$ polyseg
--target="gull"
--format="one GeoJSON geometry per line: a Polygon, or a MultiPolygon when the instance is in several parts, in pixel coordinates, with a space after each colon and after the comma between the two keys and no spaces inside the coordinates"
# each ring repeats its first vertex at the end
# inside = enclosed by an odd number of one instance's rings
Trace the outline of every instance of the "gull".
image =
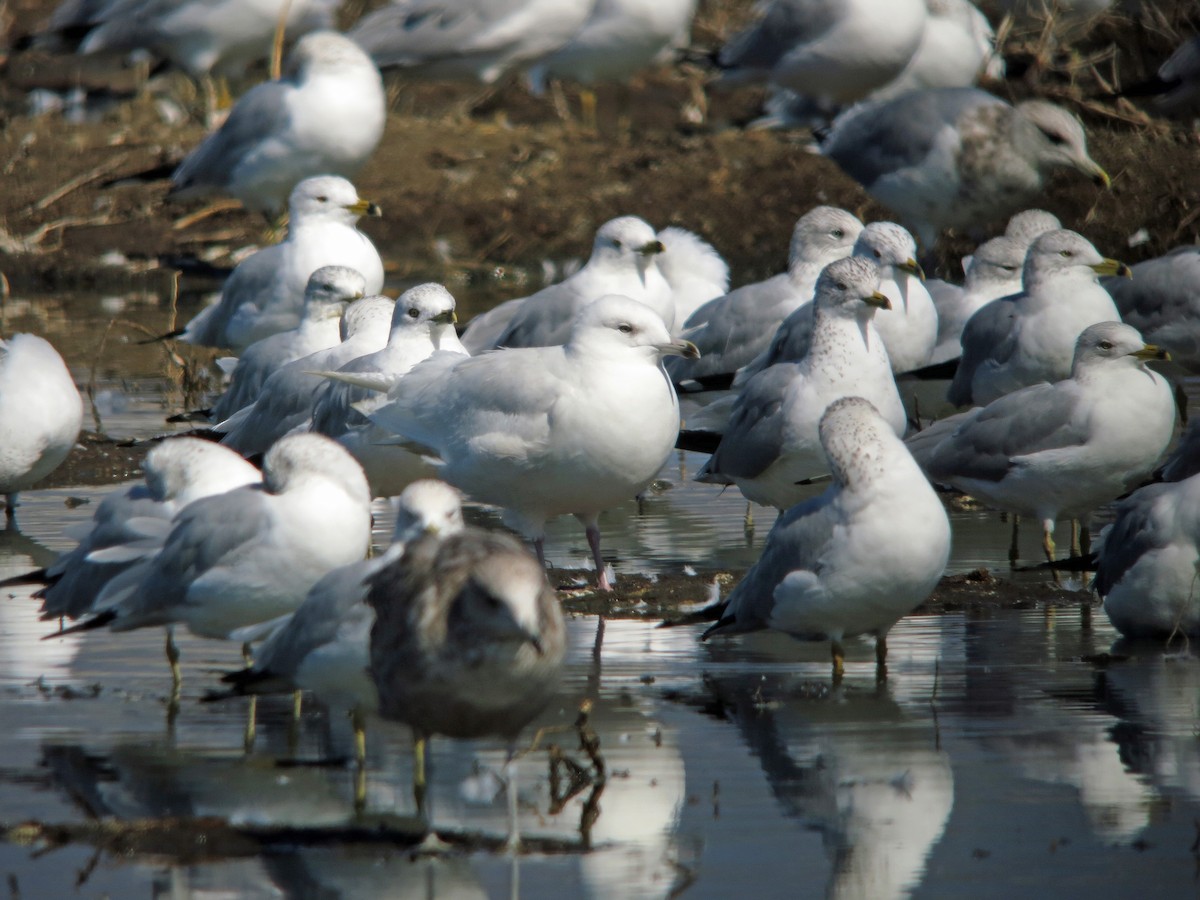
{"type": "Polygon", "coordinates": [[[981,244],[969,258],[962,288],[947,284],[937,293],[931,292],[937,311],[938,319],[937,342],[929,364],[942,363],[960,357],[962,353],[961,337],[967,322],[978,310],[992,301],[1019,293],[1022,286],[1021,275],[1027,249],[1017,239],[1001,236],[981,244]]]}
{"type": "Polygon", "coordinates": [[[656,259],[657,266],[671,289],[675,328],[678,332],[684,322],[701,306],[729,292],[729,266],[714,247],[695,233],[679,227],[670,226],[658,231],[657,236],[665,249],[656,259]]]}
{"type": "Polygon", "coordinates": [[[266,624],[267,637],[256,651],[253,665],[224,675],[221,681],[232,686],[232,694],[255,694],[310,690],[327,706],[351,711],[354,718],[358,759],[364,759],[364,717],[378,714],[379,702],[376,688],[368,673],[370,632],[375,620],[375,610],[367,603],[368,579],[401,558],[408,543],[426,534],[444,538],[463,530],[460,494],[442,481],[422,480],[411,483],[396,500],[396,520],[391,543],[381,555],[347,564],[328,573],[311,588],[296,611],[266,624]]]}
{"type": "Polygon", "coordinates": [[[562,46],[575,35],[591,13],[594,0],[393,0],[363,17],[347,35],[364,47],[381,69],[401,68],[406,75],[439,80],[474,80],[491,85],[511,70],[521,69],[562,46]]]}
{"type": "Polygon", "coordinates": [[[1126,96],[1153,95],[1156,106],[1168,115],[1182,117],[1200,115],[1200,36],[1192,36],[1182,42],[1167,60],[1158,69],[1155,78],[1143,84],[1134,86],[1124,92],[1126,96]]]}
{"type": "Polygon", "coordinates": [[[1180,437],[1180,441],[1156,474],[1156,479],[1171,482],[1181,481],[1200,472],[1200,419],[1192,418],[1180,437]]]}
{"type": "Polygon", "coordinates": [[[348,304],[365,296],[365,281],[359,272],[346,266],[323,266],[311,274],[305,289],[304,300],[299,323],[295,329],[271,335],[253,343],[237,358],[228,387],[212,408],[211,419],[220,422],[240,409],[253,403],[270,375],[287,363],[337,344],[340,340],[340,320],[348,304]]]}
{"type": "Polygon", "coordinates": [[[1116,520],[1101,534],[1094,588],[1103,600],[1105,611],[1115,628],[1128,637],[1165,638],[1200,635],[1200,581],[1197,574],[1200,563],[1200,477],[1192,476],[1182,481],[1144,486],[1116,505],[1116,520]]]}
{"type": "MultiPolygon", "coordinates": [[[[924,274],[915,259],[916,249],[912,236],[900,226],[889,222],[875,222],[865,227],[856,238],[850,255],[870,260],[879,266],[881,279],[878,290],[889,299],[891,307],[880,309],[874,320],[888,353],[893,369],[897,374],[919,368],[927,363],[937,339],[937,314],[932,299],[923,284],[924,274]]],[[[762,352],[748,363],[734,380],[735,387],[745,383],[755,374],[776,363],[798,361],[807,354],[813,327],[813,302],[805,302],[794,309],[782,320],[762,352]]]]}
{"type": "Polygon", "coordinates": [[[211,441],[188,437],[167,438],[150,450],[143,463],[144,480],[107,496],[99,505],[87,531],[80,535],[78,546],[62,555],[43,572],[48,585],[34,595],[42,599],[42,619],[68,617],[74,619],[91,612],[96,597],[112,578],[161,549],[169,533],[174,516],[194,501],[261,481],[261,472],[237,454],[211,441]]]}
{"type": "Polygon", "coordinates": [[[1003,236],[1014,239],[1023,244],[1026,249],[1041,235],[1050,231],[1059,230],[1063,227],[1059,219],[1052,214],[1044,210],[1033,208],[1018,212],[1010,218],[1003,236]]]}
{"type": "Polygon", "coordinates": [[[269,376],[254,403],[214,426],[215,431],[224,433],[221,443],[245,455],[263,453],[280,438],[294,429],[307,429],[319,389],[326,383],[320,372],[335,369],[360,356],[378,350],[386,344],[394,308],[393,300],[378,295],[357,301],[346,311],[341,323],[342,341],[334,346],[288,363],[269,376]]]}
{"type": "Polygon", "coordinates": [[[1053,525],[1058,516],[1078,518],[1116,497],[1149,475],[1172,439],[1175,419],[1174,393],[1167,381],[1144,365],[1149,360],[1166,358],[1162,350],[1144,343],[1136,329],[1118,322],[1103,322],[1090,326],[1078,336],[1070,377],[1052,384],[1038,383],[1007,394],[964,417],[960,425],[932,450],[926,470],[934,481],[952,486],[988,504],[1016,514],[1033,517],[1042,523],[1046,556],[1054,562],[1053,525]]]}
{"type": "MultiPolygon", "coordinates": [[[[402,556],[369,578],[367,601],[376,613],[371,633],[369,673],[377,689],[382,717],[407,724],[413,730],[415,750],[414,791],[419,814],[432,832],[426,806],[425,750],[428,739],[436,734],[454,738],[474,738],[496,734],[508,742],[510,764],[518,733],[548,704],[560,685],[566,646],[566,629],[558,598],[547,582],[544,568],[511,536],[470,528],[449,536],[423,536],[410,543],[402,556]]],[[[515,850],[518,842],[516,775],[510,771],[507,789],[510,819],[509,846],[515,850]]]]}
{"type": "Polygon", "coordinates": [[[681,335],[696,344],[702,356],[696,361],[670,360],[667,369],[677,383],[690,379],[697,380],[730,374],[750,362],[768,346],[775,329],[791,311],[810,301],[819,275],[826,265],[849,254],[863,227],[858,219],[846,211],[834,207],[820,206],[811,210],[798,220],[792,232],[787,271],[763,281],[741,287],[700,307],[685,323],[681,335]]]}
{"type": "Polygon", "coordinates": [[[1071,167],[1107,188],[1111,179],[1088,155],[1085,134],[1081,122],[1067,110],[1038,99],[1013,105],[976,88],[945,88],[910,92],[894,99],[862,103],[836,118],[820,149],[861,185],[871,197],[896,212],[917,234],[920,245],[931,249],[944,229],[973,229],[1020,209],[1042,193],[1052,170],[1071,167]]]}
{"type": "Polygon", "coordinates": [[[1200,245],[1179,246],[1163,256],[1141,262],[1132,267],[1132,280],[1109,279],[1104,284],[1111,295],[1123,319],[1141,331],[1147,338],[1167,349],[1174,360],[1192,372],[1200,372],[1200,245]]]}
{"type": "MultiPolygon", "coordinates": [[[[321,435],[301,434],[284,437],[265,455],[262,482],[194,501],[176,515],[162,551],[111,580],[95,601],[96,616],[61,633],[107,626],[114,632],[181,623],[198,636],[225,640],[239,628],[273,619],[297,608],[310,588],[329,571],[364,558],[371,537],[370,493],[360,467],[339,445],[321,435]]],[[[178,653],[168,628],[167,650],[175,684],[179,682],[178,653]]]]}
{"type": "Polygon", "coordinates": [[[372,241],[355,227],[362,215],[380,216],[378,206],[360,198],[351,182],[336,176],[319,176],[299,182],[289,198],[289,225],[286,240],[260,250],[239,263],[222,288],[221,300],[193,317],[178,336],[184,342],[206,346],[217,346],[243,350],[256,340],[298,327],[307,283],[315,269],[328,265],[344,265],[363,274],[366,294],[377,294],[383,286],[383,265],[372,241]]]}
{"type": "Polygon", "coordinates": [[[798,484],[828,472],[817,432],[822,415],[832,402],[846,396],[862,396],[874,404],[897,435],[904,433],[906,419],[885,347],[873,322],[876,312],[890,302],[879,290],[879,267],[865,259],[855,257],[834,261],[822,272],[816,287],[813,336],[808,353],[800,362],[773,365],[748,381],[735,401],[727,429],[713,455],[696,478],[711,483],[734,483],[750,501],[785,509],[805,498],[806,489],[798,484]]]}
{"type": "Polygon", "coordinates": [[[755,82],[768,82],[808,98],[819,108],[827,112],[861,99],[899,75],[915,53],[923,35],[927,13],[924,0],[775,0],[768,5],[762,18],[727,42],[716,59],[722,71],[721,83],[735,86],[755,82]]]}
{"type": "Polygon", "coordinates": [[[629,297],[651,307],[670,329],[675,321],[670,287],[656,265],[656,256],[665,250],[652,227],[640,218],[626,215],[606,222],[597,232],[589,260],[582,268],[560,283],[548,287],[527,298],[496,342],[497,347],[534,347],[561,344],[568,340],[574,318],[586,306],[602,296],[616,294],[629,297]]]}
{"type": "Polygon", "coordinates": [[[442,460],[438,475],[479,501],[503,507],[510,522],[532,538],[543,559],[544,523],[550,517],[572,513],[584,524],[601,591],[611,589],[600,551],[599,513],[641,492],[656,476],[672,452],[680,424],[678,399],[661,366],[662,355],[695,353],[695,348],[683,340],[672,340],[661,318],[645,305],[626,297],[606,296],[585,307],[575,318],[566,346],[501,350],[471,358],[441,352],[414,367],[389,394],[389,402],[368,416],[379,427],[435,452],[442,460]]]}
{"type": "Polygon", "coordinates": [[[969,319],[961,334],[962,358],[946,396],[953,405],[982,405],[1016,389],[1041,382],[1055,382],[1067,377],[1072,370],[1077,338],[1085,328],[1098,322],[1120,320],[1120,316],[1107,291],[1097,283],[1098,275],[1130,274],[1127,265],[1102,257],[1092,244],[1074,231],[1060,230],[1044,233],[1030,246],[1022,270],[1024,292],[986,304],[969,319]]]}
{"type": "Polygon", "coordinates": [[[875,636],[878,673],[884,675],[887,631],[928,597],[945,569],[950,549],[950,525],[942,504],[888,421],[868,401],[851,395],[833,402],[820,418],[820,439],[834,482],[824,493],[788,510],[770,530],[762,555],[724,603],[719,620],[704,633],[703,639],[773,628],[803,640],[830,640],[835,681],[843,675],[843,640],[862,633],[875,636]]]}
{"type": "Polygon", "coordinates": [[[5,496],[6,525],[14,529],[18,492],[32,487],[62,464],[74,446],[81,428],[83,416],[82,400],[64,360],[48,341],[33,334],[19,333],[6,340],[0,339],[0,494],[5,496]]]}
{"type": "Polygon", "coordinates": [[[383,349],[357,357],[336,370],[316,373],[332,380],[320,390],[313,408],[311,430],[338,440],[362,465],[375,496],[395,496],[417,478],[431,476],[432,469],[426,460],[402,447],[387,443],[389,436],[370,423],[366,415],[386,402],[388,393],[412,367],[435,352],[466,355],[455,329],[455,299],[444,286],[433,282],[408,289],[396,302],[387,343],[383,349]]]}
{"type": "Polygon", "coordinates": [[[382,136],[386,118],[386,98],[378,68],[355,42],[334,31],[317,31],[304,36],[289,53],[281,80],[258,84],[237,101],[224,124],[189,153],[174,172],[168,197],[181,199],[219,194],[233,196],[250,210],[273,216],[282,212],[294,187],[302,180],[316,175],[354,176],[373,153],[382,136]]]}

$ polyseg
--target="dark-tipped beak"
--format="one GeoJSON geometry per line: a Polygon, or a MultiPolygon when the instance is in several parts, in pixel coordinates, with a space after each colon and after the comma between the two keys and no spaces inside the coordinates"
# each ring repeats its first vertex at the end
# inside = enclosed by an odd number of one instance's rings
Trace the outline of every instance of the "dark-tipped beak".
{"type": "Polygon", "coordinates": [[[457,321],[456,311],[452,309],[443,312],[432,318],[433,322],[441,324],[456,324],[458,320],[457,321]]]}
{"type": "Polygon", "coordinates": [[[1169,361],[1171,357],[1168,351],[1153,344],[1147,344],[1140,349],[1129,354],[1144,362],[1151,361],[1169,361]]]}
{"type": "Polygon", "coordinates": [[[1091,268],[1098,274],[1104,276],[1119,276],[1132,278],[1132,271],[1128,265],[1111,258],[1105,258],[1100,263],[1092,265],[1091,268]]]}
{"type": "Polygon", "coordinates": [[[654,345],[661,355],[670,355],[681,356],[685,358],[694,360],[700,358],[701,354],[697,346],[690,341],[681,339],[667,343],[654,345]]]}
{"type": "Polygon", "coordinates": [[[348,210],[360,216],[377,217],[382,217],[382,212],[379,206],[372,202],[362,199],[360,199],[354,203],[347,206],[348,210]]]}
{"type": "Polygon", "coordinates": [[[665,246],[661,241],[655,240],[643,245],[637,249],[637,252],[646,256],[658,254],[665,252],[665,246]]]}
{"type": "Polygon", "coordinates": [[[927,279],[923,269],[915,259],[910,258],[896,267],[913,275],[923,282],[927,279]]]}
{"type": "Polygon", "coordinates": [[[863,302],[869,305],[877,308],[890,310],[892,308],[889,298],[879,291],[875,291],[863,298],[863,302]]]}

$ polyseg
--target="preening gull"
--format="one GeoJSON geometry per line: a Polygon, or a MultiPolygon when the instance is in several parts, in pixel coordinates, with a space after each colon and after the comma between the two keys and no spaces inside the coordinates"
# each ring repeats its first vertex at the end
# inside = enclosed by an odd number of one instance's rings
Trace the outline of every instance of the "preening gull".
{"type": "Polygon", "coordinates": [[[1200,245],[1177,247],[1163,256],[1136,264],[1132,269],[1132,279],[1109,279],[1103,284],[1112,296],[1123,320],[1137,328],[1150,340],[1168,350],[1173,360],[1193,372],[1200,372],[1200,245]]]}
{"type": "Polygon", "coordinates": [[[693,345],[672,339],[655,311],[627,297],[609,296],[598,299],[577,315],[566,346],[506,349],[469,358],[442,352],[419,364],[399,381],[385,405],[369,415],[375,425],[435,452],[443,461],[439,475],[474,499],[504,507],[513,524],[533,538],[541,556],[545,520],[556,515],[573,514],[585,525],[602,591],[611,588],[600,552],[599,513],[637,495],[653,480],[672,451],[680,426],[678,398],[661,367],[662,355],[695,353],[693,345]]]}
{"type": "Polygon", "coordinates": [[[957,429],[933,449],[926,469],[933,481],[949,484],[994,507],[1037,519],[1042,524],[1047,558],[1054,560],[1053,524],[1059,516],[1079,517],[1115,498],[1150,474],[1174,435],[1175,399],[1168,381],[1145,366],[1146,361],[1165,357],[1160,349],[1144,343],[1135,328],[1113,321],[1089,326],[1078,338],[1070,377],[1052,384],[1040,383],[1012,392],[965,416],[957,429]]]}
{"type": "Polygon", "coordinates": [[[835,680],[842,675],[844,639],[861,634],[874,635],[879,673],[883,675],[887,633],[895,622],[914,609],[929,596],[945,569],[950,549],[950,528],[945,509],[889,423],[864,398],[850,396],[834,401],[820,418],[820,439],[834,482],[823,494],[789,509],[770,531],[762,555],[725,602],[719,621],[705,632],[704,638],[775,628],[804,640],[831,640],[835,680]]]}
{"type": "Polygon", "coordinates": [[[201,311],[185,327],[179,339],[203,346],[229,347],[238,351],[269,335],[293,329],[299,324],[305,289],[312,272],[325,265],[338,265],[356,269],[364,278],[366,294],[377,294],[383,286],[383,267],[378,252],[368,237],[358,230],[355,223],[364,215],[379,216],[378,206],[360,198],[351,182],[333,175],[306,179],[296,186],[290,197],[288,235],[281,243],[261,249],[241,262],[225,282],[219,302],[201,311]]]}
{"type": "Polygon", "coordinates": [[[864,396],[877,407],[896,434],[903,434],[906,420],[884,344],[872,321],[877,311],[890,302],[879,290],[879,268],[863,258],[846,258],[829,264],[818,279],[814,304],[815,325],[809,353],[800,361],[771,366],[748,381],[735,401],[728,426],[715,452],[697,476],[700,481],[735,484],[749,500],[786,510],[812,492],[797,484],[824,474],[827,470],[818,435],[819,420],[832,402],[845,396],[864,396]]]}
{"type": "Polygon", "coordinates": [[[1100,185],[1108,186],[1110,177],[1088,156],[1085,133],[1079,120],[1068,111],[1039,99],[1013,105],[976,88],[948,88],[910,92],[894,99],[863,103],[838,116],[820,149],[863,186],[873,198],[896,212],[917,234],[921,246],[932,249],[941,231],[950,228],[970,231],[1022,208],[1043,193],[1048,176],[1057,168],[1077,169],[1100,185]]]}
{"type": "Polygon", "coordinates": [[[657,235],[665,250],[656,258],[657,266],[671,288],[676,332],[680,331],[683,324],[702,305],[729,292],[729,266],[714,247],[698,235],[683,228],[670,226],[659,231],[657,235]]]}
{"type": "MultiPolygon", "coordinates": [[[[425,744],[434,734],[464,739],[496,735],[508,741],[510,762],[518,733],[547,705],[559,687],[566,646],[566,630],[560,604],[539,563],[511,536],[470,528],[448,537],[424,536],[410,543],[402,556],[368,579],[368,602],[375,611],[375,624],[371,630],[369,673],[377,688],[382,716],[407,724],[413,730],[415,746],[414,789],[419,813],[432,831],[425,805],[425,744]]],[[[517,793],[514,773],[509,774],[510,847],[517,846],[517,793]]]]}
{"type": "Polygon", "coordinates": [[[611,294],[626,296],[650,306],[670,329],[675,321],[670,287],[656,265],[656,258],[664,248],[653,228],[639,217],[623,216],[606,222],[597,232],[589,260],[582,268],[558,284],[552,285],[527,298],[496,342],[498,347],[538,347],[565,343],[571,331],[573,320],[584,307],[600,297],[611,294]]]}
{"type": "Polygon", "coordinates": [[[303,179],[319,175],[354,176],[374,151],[381,139],[386,119],[386,98],[378,68],[355,42],[336,32],[320,31],[305,35],[289,53],[282,79],[257,85],[239,99],[224,124],[209,136],[182,161],[172,176],[171,197],[186,198],[222,194],[236,197],[247,209],[273,215],[282,212],[294,187],[303,179]]]}
{"type": "Polygon", "coordinates": [[[48,475],[64,461],[74,446],[81,428],[83,415],[82,399],[63,359],[48,341],[33,334],[19,333],[6,340],[0,339],[0,494],[5,496],[6,525],[14,527],[18,492],[30,488],[48,475]]]}
{"type": "Polygon", "coordinates": [[[1120,316],[1108,293],[1098,283],[1098,275],[1130,274],[1127,265],[1102,257],[1092,244],[1074,231],[1060,230],[1043,234],[1030,246],[1023,268],[1024,292],[986,304],[969,319],[961,334],[963,356],[947,394],[949,401],[957,406],[986,404],[1008,392],[1036,383],[1059,381],[1071,373],[1077,347],[1076,340],[1085,327],[1099,322],[1120,320],[1120,316]]]}
{"type": "Polygon", "coordinates": [[[346,266],[323,266],[311,274],[305,289],[304,300],[299,323],[295,329],[271,335],[253,343],[237,358],[228,387],[211,409],[211,419],[218,422],[254,402],[268,377],[288,362],[331,347],[340,342],[340,320],[348,304],[364,297],[365,281],[359,272],[346,266]]]}

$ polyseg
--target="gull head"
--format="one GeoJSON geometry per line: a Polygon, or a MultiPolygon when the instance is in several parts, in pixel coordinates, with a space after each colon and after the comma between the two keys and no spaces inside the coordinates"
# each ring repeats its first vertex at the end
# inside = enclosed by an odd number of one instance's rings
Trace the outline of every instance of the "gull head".
{"type": "Polygon", "coordinates": [[[835,260],[849,255],[863,228],[862,222],[850,213],[839,208],[827,206],[819,206],[811,210],[799,219],[793,229],[789,250],[789,270],[801,265],[820,268],[835,260]]]}
{"type": "Polygon", "coordinates": [[[376,332],[382,335],[382,342],[386,340],[394,310],[394,301],[384,295],[373,295],[354,302],[346,309],[339,326],[341,339],[345,341],[354,336],[376,332]]]}
{"type": "Polygon", "coordinates": [[[874,261],[879,267],[890,267],[894,270],[913,275],[924,281],[924,273],[916,259],[916,245],[911,233],[898,224],[890,222],[874,222],[865,227],[854,244],[852,255],[874,261]]]}
{"type": "Polygon", "coordinates": [[[304,317],[316,320],[338,318],[342,316],[348,304],[365,296],[365,280],[362,274],[352,267],[332,265],[321,267],[311,274],[306,285],[304,299],[304,317]]]}
{"type": "Polygon", "coordinates": [[[1028,154],[1040,172],[1059,167],[1074,168],[1088,177],[1098,186],[1108,188],[1111,181],[1107,173],[1088,155],[1085,130],[1079,119],[1062,108],[1044,101],[1034,100],[1021,103],[1016,108],[1017,117],[1024,127],[1018,146],[1028,154]]]}
{"type": "Polygon", "coordinates": [[[654,265],[658,254],[664,252],[665,248],[651,225],[636,216],[623,216],[608,221],[597,231],[589,264],[596,263],[636,267],[640,272],[654,265]]]}
{"type": "Polygon", "coordinates": [[[1022,246],[1022,251],[1027,250],[1035,239],[1046,232],[1062,229],[1062,224],[1058,218],[1045,210],[1037,209],[1028,209],[1014,215],[1008,220],[1004,236],[1018,241],[1022,246]]]}
{"type": "Polygon", "coordinates": [[[378,76],[378,69],[370,57],[355,41],[335,31],[326,30],[311,32],[300,39],[288,55],[283,71],[283,77],[295,81],[303,81],[312,76],[349,71],[375,72],[378,76]]]}
{"type": "Polygon", "coordinates": [[[830,263],[822,271],[815,286],[814,303],[817,309],[827,313],[863,320],[873,317],[877,309],[890,309],[890,302],[886,296],[879,292],[880,280],[880,267],[870,260],[859,257],[847,257],[830,263]]]}
{"type": "Polygon", "coordinates": [[[888,453],[897,449],[899,442],[891,428],[871,403],[862,397],[848,396],[836,400],[827,407],[819,422],[819,437],[835,482],[845,487],[853,488],[884,473],[888,465],[888,453]]]}
{"type": "Polygon", "coordinates": [[[1026,248],[1020,240],[1005,236],[1001,236],[985,242],[978,247],[972,257],[965,279],[965,284],[968,289],[987,284],[1013,283],[1015,290],[1019,290],[1021,273],[1026,252],[1026,248]]]}
{"type": "Polygon", "coordinates": [[[1071,275],[1085,278],[1094,282],[1099,275],[1128,274],[1130,269],[1121,262],[1103,257],[1089,241],[1078,233],[1064,229],[1044,233],[1033,242],[1026,256],[1023,272],[1023,278],[1026,288],[1044,278],[1071,275]]]}
{"type": "Polygon", "coordinates": [[[457,321],[455,299],[443,285],[436,283],[424,283],[405,291],[396,301],[392,315],[391,326],[393,330],[401,328],[420,328],[433,333],[440,333],[441,328],[453,328],[457,321]]]}
{"type": "Polygon", "coordinates": [[[1166,351],[1152,344],[1146,344],[1137,329],[1124,323],[1112,321],[1098,323],[1088,327],[1077,337],[1072,366],[1072,377],[1091,366],[1119,364],[1144,369],[1146,362],[1154,360],[1169,360],[1170,356],[1166,351]]]}
{"type": "Polygon", "coordinates": [[[583,309],[574,319],[567,347],[570,351],[583,349],[592,354],[615,355],[643,349],[649,356],[677,355],[692,359],[699,358],[699,350],[689,341],[672,339],[660,315],[647,305],[628,297],[613,294],[601,297],[583,309]]]}
{"type": "Polygon", "coordinates": [[[289,221],[293,226],[314,221],[328,221],[337,222],[351,226],[364,215],[377,216],[382,214],[375,204],[360,198],[352,183],[340,176],[322,175],[301,180],[293,189],[289,199],[289,221]]]}
{"type": "Polygon", "coordinates": [[[462,511],[462,496],[457,490],[444,482],[433,479],[420,479],[407,486],[393,502],[396,516],[393,538],[394,543],[407,543],[427,533],[442,537],[461,532],[464,526],[462,511]]]}
{"type": "Polygon", "coordinates": [[[318,480],[334,483],[353,500],[361,501],[364,509],[369,509],[371,492],[361,466],[349,453],[336,442],[322,435],[307,432],[287,435],[276,442],[265,455],[263,465],[263,486],[271,494],[282,494],[318,480]]]}
{"type": "Polygon", "coordinates": [[[257,469],[232,450],[208,440],[181,436],[162,441],[148,453],[144,465],[144,478],[152,496],[159,501],[177,501],[179,508],[200,497],[220,493],[262,480],[257,469]]]}
{"type": "Polygon", "coordinates": [[[547,582],[545,573],[540,564],[518,545],[509,552],[494,552],[476,561],[456,598],[450,615],[452,628],[474,649],[484,647],[494,649],[509,647],[515,652],[528,643],[539,656],[563,652],[558,640],[550,647],[548,630],[543,620],[543,606],[556,612],[558,602],[547,582]]]}

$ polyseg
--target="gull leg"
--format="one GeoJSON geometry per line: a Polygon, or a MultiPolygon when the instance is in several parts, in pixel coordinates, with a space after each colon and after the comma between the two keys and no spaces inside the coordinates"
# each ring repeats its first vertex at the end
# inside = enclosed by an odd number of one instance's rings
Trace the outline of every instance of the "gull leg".
{"type": "Polygon", "coordinates": [[[597,98],[595,92],[590,88],[584,87],[580,89],[581,123],[584,129],[591,132],[597,131],[597,98]]]}
{"type": "Polygon", "coordinates": [[[1079,520],[1072,518],[1070,524],[1071,528],[1070,533],[1070,556],[1073,558],[1080,556],[1080,524],[1079,520]]]}
{"type": "Polygon", "coordinates": [[[834,640],[831,644],[832,672],[832,677],[833,685],[836,686],[840,684],[844,676],[844,649],[840,641],[834,640]]]}
{"type": "Polygon", "coordinates": [[[510,744],[506,764],[506,782],[505,787],[508,804],[509,829],[505,847],[506,852],[515,856],[519,854],[521,847],[518,817],[518,760],[515,744],[510,744]]]}
{"type": "Polygon", "coordinates": [[[747,501],[743,525],[744,525],[744,531],[748,533],[753,533],[754,529],[754,521],[751,502],[747,501]]]}
{"type": "Polygon", "coordinates": [[[16,530],[16,520],[15,511],[17,504],[17,496],[16,492],[5,494],[5,512],[6,528],[16,530]]]}
{"type": "Polygon", "coordinates": [[[1043,522],[1043,540],[1042,545],[1048,561],[1052,567],[1055,561],[1056,546],[1053,537],[1053,530],[1054,524],[1053,520],[1048,520],[1043,522]]]}
{"type": "Polygon", "coordinates": [[[1014,566],[1019,558],[1019,528],[1020,516],[1014,514],[1012,520],[1012,526],[1009,556],[1010,566],[1014,566]]]}
{"type": "Polygon", "coordinates": [[[1080,554],[1084,556],[1089,556],[1091,552],[1091,546],[1090,529],[1085,525],[1081,525],[1079,535],[1079,546],[1080,554]]]}
{"type": "Polygon", "coordinates": [[[354,733],[355,758],[356,762],[355,777],[354,806],[356,815],[361,815],[366,805],[366,774],[365,719],[361,710],[356,707],[351,713],[352,726],[354,733]]]}
{"type": "Polygon", "coordinates": [[[247,755],[252,752],[256,737],[256,729],[257,695],[252,694],[249,698],[249,704],[247,710],[247,719],[244,734],[244,751],[247,755]]]}
{"type": "Polygon", "coordinates": [[[180,653],[174,639],[173,626],[167,626],[165,630],[165,653],[170,669],[172,677],[172,700],[178,702],[181,686],[180,653]]]}
{"type": "Polygon", "coordinates": [[[544,536],[540,535],[533,540],[534,546],[539,563],[544,569],[546,565],[544,547],[544,536]]]}
{"type": "Polygon", "coordinates": [[[586,523],[585,530],[588,542],[592,552],[597,572],[597,584],[600,591],[612,591],[613,587],[608,578],[604,561],[601,555],[600,546],[600,534],[598,523],[593,520],[586,523]]]}
{"type": "Polygon", "coordinates": [[[247,642],[242,644],[242,652],[244,664],[249,668],[253,663],[253,652],[250,643],[247,642]]]}
{"type": "Polygon", "coordinates": [[[876,678],[877,682],[883,682],[887,680],[887,670],[886,661],[887,651],[886,634],[881,634],[876,637],[875,653],[876,655],[876,678]]]}
{"type": "Polygon", "coordinates": [[[433,827],[427,788],[427,759],[428,737],[414,731],[414,745],[413,792],[419,818],[425,830],[425,836],[422,842],[416,849],[417,854],[441,854],[450,849],[449,845],[439,839],[433,827]]]}
{"type": "Polygon", "coordinates": [[[303,701],[303,692],[297,689],[293,693],[293,704],[292,715],[288,731],[288,750],[293,757],[296,755],[300,736],[303,701]]]}

